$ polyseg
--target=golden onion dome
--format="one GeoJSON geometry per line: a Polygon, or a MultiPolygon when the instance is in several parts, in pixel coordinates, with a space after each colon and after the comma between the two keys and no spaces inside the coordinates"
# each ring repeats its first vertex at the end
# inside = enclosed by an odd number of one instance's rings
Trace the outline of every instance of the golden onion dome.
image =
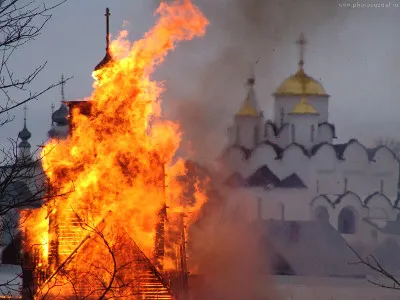
{"type": "Polygon", "coordinates": [[[303,68],[300,68],[295,74],[289,77],[282,82],[277,89],[274,95],[311,95],[328,96],[322,84],[313,78],[309,76],[304,72],[303,68]],[[303,83],[305,89],[303,92],[303,83]]]}
{"type": "Polygon", "coordinates": [[[296,105],[290,113],[291,114],[310,114],[317,115],[319,114],[312,105],[308,103],[308,102],[305,98],[301,98],[303,99],[298,103],[296,105]]]}
{"type": "Polygon", "coordinates": [[[256,108],[252,106],[248,98],[246,98],[246,99],[243,103],[240,109],[236,114],[236,116],[247,116],[258,117],[259,115],[256,108]]]}
{"type": "Polygon", "coordinates": [[[239,110],[236,114],[236,116],[251,117],[259,117],[261,114],[260,108],[259,110],[258,105],[256,98],[254,88],[255,80],[254,76],[251,76],[247,81],[248,89],[248,93],[239,110]]]}

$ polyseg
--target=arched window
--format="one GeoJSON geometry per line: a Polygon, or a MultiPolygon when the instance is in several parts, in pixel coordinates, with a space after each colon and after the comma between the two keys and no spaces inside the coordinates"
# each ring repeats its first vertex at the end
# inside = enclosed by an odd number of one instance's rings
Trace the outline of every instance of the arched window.
{"type": "Polygon", "coordinates": [[[315,130],[315,126],[313,125],[311,125],[311,137],[310,138],[311,142],[314,142],[315,130]]]}
{"type": "Polygon", "coordinates": [[[297,243],[299,241],[300,233],[300,225],[295,221],[291,221],[290,224],[290,241],[293,243],[297,243]]]}
{"type": "Polygon", "coordinates": [[[292,142],[295,142],[296,141],[295,130],[295,126],[293,123],[291,126],[291,132],[292,142]]]}
{"type": "Polygon", "coordinates": [[[238,126],[236,126],[235,131],[236,136],[235,137],[235,141],[236,145],[240,145],[240,127],[238,126]]]}
{"type": "Polygon", "coordinates": [[[255,126],[254,129],[254,145],[258,145],[257,144],[259,140],[259,130],[258,126],[255,126]]]}
{"type": "Polygon", "coordinates": [[[338,219],[338,230],[340,233],[347,234],[354,234],[356,231],[356,216],[352,209],[346,207],[344,208],[343,208],[339,214],[338,219]]]}
{"type": "Polygon", "coordinates": [[[285,219],[285,205],[282,203],[280,203],[281,215],[281,220],[284,221],[285,219]]]}
{"type": "Polygon", "coordinates": [[[281,108],[280,113],[280,125],[283,126],[284,122],[284,114],[285,116],[284,108],[281,108]]]}
{"type": "Polygon", "coordinates": [[[270,124],[266,123],[264,129],[264,137],[267,138],[268,136],[268,128],[269,126],[268,125],[270,124]]]}
{"type": "Polygon", "coordinates": [[[315,220],[322,222],[329,222],[330,217],[327,208],[323,206],[318,206],[315,210],[314,214],[315,218],[315,220]]]}

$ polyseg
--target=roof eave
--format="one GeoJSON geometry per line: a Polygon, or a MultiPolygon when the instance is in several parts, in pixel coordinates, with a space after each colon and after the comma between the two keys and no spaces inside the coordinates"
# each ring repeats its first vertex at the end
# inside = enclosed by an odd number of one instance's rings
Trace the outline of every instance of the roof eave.
{"type": "Polygon", "coordinates": [[[278,96],[278,97],[281,96],[317,96],[330,97],[330,95],[326,93],[324,94],[307,93],[302,94],[294,93],[275,92],[271,95],[275,97],[278,96]]]}
{"type": "Polygon", "coordinates": [[[316,116],[321,115],[317,112],[299,112],[301,113],[297,112],[291,112],[287,114],[290,115],[314,115],[316,116]]]}

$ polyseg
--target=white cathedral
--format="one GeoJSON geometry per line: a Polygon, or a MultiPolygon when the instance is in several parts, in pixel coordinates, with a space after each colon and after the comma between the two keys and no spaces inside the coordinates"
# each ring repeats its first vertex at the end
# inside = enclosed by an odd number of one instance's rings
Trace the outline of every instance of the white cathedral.
{"type": "MultiPolygon", "coordinates": [[[[300,47],[299,68],[295,74],[285,79],[277,88],[274,94],[274,120],[265,120],[254,90],[255,76],[249,77],[247,95],[234,117],[233,124],[228,131],[228,144],[219,158],[219,166],[224,185],[236,195],[234,203],[240,204],[242,210],[250,220],[269,221],[269,227],[288,227],[287,223],[296,224],[295,233],[302,239],[301,226],[304,225],[304,238],[324,239],[325,243],[330,244],[334,234],[321,231],[318,235],[315,228],[324,222],[331,225],[336,235],[363,255],[375,255],[386,261],[386,265],[392,265],[396,273],[400,270],[399,257],[393,257],[392,253],[400,254],[400,210],[398,204],[399,161],[391,150],[384,145],[371,149],[366,147],[354,138],[343,144],[336,143],[335,125],[329,122],[329,103],[330,97],[321,83],[305,73],[303,60],[305,39],[302,35],[297,43],[300,47]],[[316,234],[309,234],[314,230],[316,234]]],[[[327,248],[314,250],[314,241],[309,240],[308,244],[309,254],[318,256],[322,253],[310,253],[329,251],[333,256],[341,251],[327,248]]],[[[319,275],[339,277],[344,275],[328,273],[319,275]]],[[[328,291],[327,299],[334,299],[328,291]]],[[[370,299],[365,294],[359,299],[370,299]]],[[[309,260],[308,269],[313,267],[309,260]]],[[[281,251],[285,252],[285,245],[281,251]]]]}

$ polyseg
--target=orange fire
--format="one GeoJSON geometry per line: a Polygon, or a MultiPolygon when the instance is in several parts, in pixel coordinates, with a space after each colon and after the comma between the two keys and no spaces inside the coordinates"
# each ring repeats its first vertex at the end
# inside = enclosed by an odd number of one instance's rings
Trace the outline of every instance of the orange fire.
{"type": "MultiPolygon", "coordinates": [[[[171,3],[162,2],[157,10],[159,17],[155,25],[142,39],[131,44],[126,40],[127,34],[124,30],[111,45],[114,61],[94,72],[93,76],[96,80],[91,98],[91,116],[80,114],[78,110],[72,110],[73,134],[66,140],[51,140],[42,151],[43,166],[51,188],[49,194],[54,196],[41,209],[23,212],[21,226],[29,246],[35,245],[38,250],[40,265],[45,263],[49,275],[55,272],[62,262],[75,260],[72,264],[76,275],[85,267],[85,272],[100,272],[96,280],[116,284],[116,279],[108,269],[102,273],[94,267],[102,262],[114,264],[101,245],[106,244],[108,250],[121,248],[117,258],[113,258],[115,264],[126,260],[130,253],[120,245],[127,244],[131,250],[135,242],[148,259],[154,257],[157,224],[161,221],[159,215],[166,204],[168,214],[185,213],[187,226],[205,201],[205,195],[197,188],[193,197],[197,201],[189,204],[182,200],[183,186],[178,177],[185,174],[184,164],[173,157],[179,146],[181,135],[179,125],[163,119],[160,105],[163,88],[161,84],[150,79],[155,67],[162,62],[169,51],[173,50],[177,42],[204,35],[208,21],[190,0],[178,0],[171,3]],[[56,267],[51,266],[52,246],[58,248],[56,267]],[[50,243],[54,235],[60,237],[55,246],[50,243]],[[52,220],[57,223],[52,232],[52,220]],[[79,247],[80,255],[74,252],[79,247]]],[[[48,292],[57,286],[57,292],[61,293],[68,280],[52,277],[46,280],[48,292]]],[[[130,298],[128,294],[120,290],[117,295],[130,298]]],[[[175,226],[171,217],[166,230],[175,226]]],[[[125,271],[118,275],[123,277],[133,270],[125,271]]],[[[84,275],[86,281],[91,276],[84,275]]],[[[175,265],[166,262],[165,266],[175,265]]]]}

